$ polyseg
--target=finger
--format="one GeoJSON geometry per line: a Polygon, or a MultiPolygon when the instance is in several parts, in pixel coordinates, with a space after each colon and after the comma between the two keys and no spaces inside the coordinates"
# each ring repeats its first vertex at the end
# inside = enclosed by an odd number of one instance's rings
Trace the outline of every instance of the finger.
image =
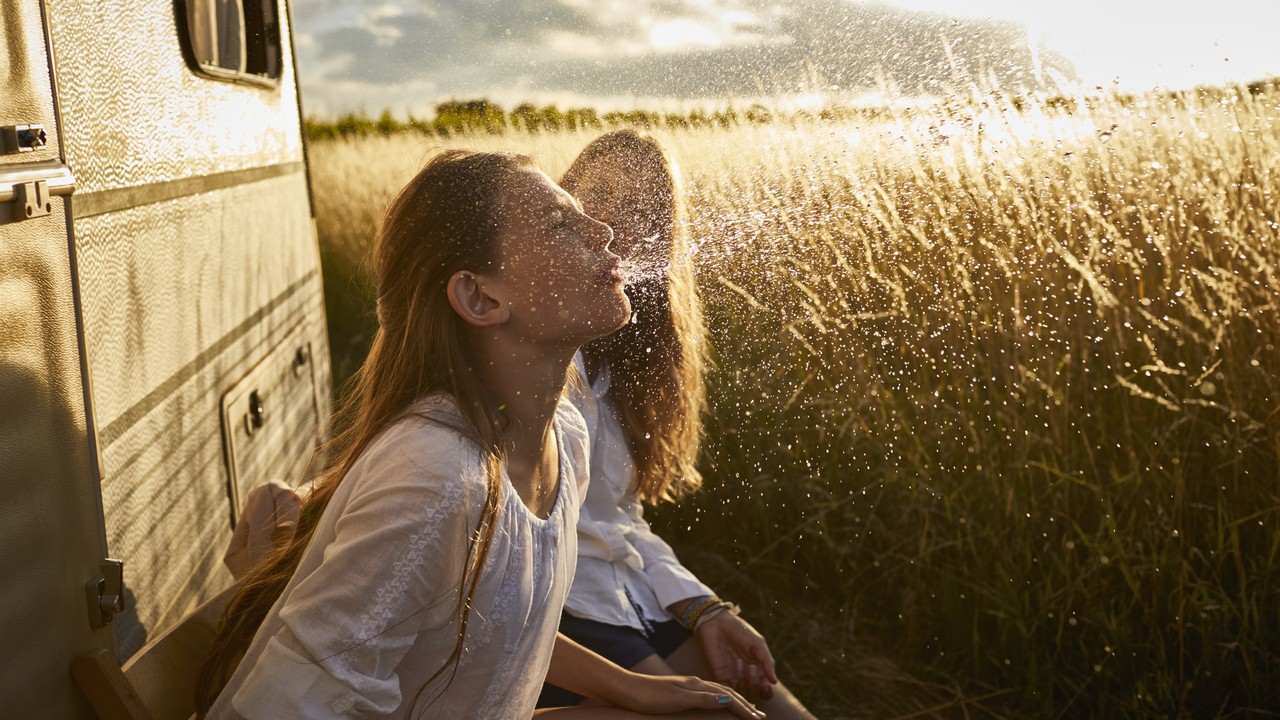
{"type": "Polygon", "coordinates": [[[762,639],[756,646],[752,648],[752,653],[754,657],[758,662],[763,671],[765,676],[770,682],[775,684],[779,682],[776,673],[775,662],[765,642],[762,639]]]}
{"type": "Polygon", "coordinates": [[[774,689],[773,685],[767,682],[763,682],[759,685],[758,685],[754,694],[756,701],[762,702],[771,699],[774,695],[774,689]]]}
{"type": "Polygon", "coordinates": [[[769,682],[760,666],[752,664],[749,669],[747,682],[753,690],[753,694],[762,700],[766,700],[772,697],[773,693],[773,684],[769,682]]]}
{"type": "Polygon", "coordinates": [[[714,653],[708,652],[708,660],[712,670],[712,674],[716,681],[732,685],[736,685],[736,664],[734,659],[720,653],[714,653]]]}
{"type": "Polygon", "coordinates": [[[721,710],[726,711],[738,717],[748,720],[759,720],[765,716],[762,712],[735,691],[729,688],[721,688],[720,692],[708,692],[700,693],[701,708],[709,710],[721,710]]]}

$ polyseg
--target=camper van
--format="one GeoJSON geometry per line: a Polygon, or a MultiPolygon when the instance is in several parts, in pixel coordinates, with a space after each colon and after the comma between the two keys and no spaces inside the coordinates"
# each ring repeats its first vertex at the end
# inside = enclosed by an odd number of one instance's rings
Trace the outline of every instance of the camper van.
{"type": "Polygon", "coordinates": [[[243,500],[253,487],[271,480],[298,483],[326,432],[330,380],[319,256],[312,214],[288,10],[285,0],[0,0],[0,507],[0,716],[11,718],[92,718],[96,713],[70,669],[77,660],[92,656],[122,665],[232,583],[222,561],[243,500]]]}

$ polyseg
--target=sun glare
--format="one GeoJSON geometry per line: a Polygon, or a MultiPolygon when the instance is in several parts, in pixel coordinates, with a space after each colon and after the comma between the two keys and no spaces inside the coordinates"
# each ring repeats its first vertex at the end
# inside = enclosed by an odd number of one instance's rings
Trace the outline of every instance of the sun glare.
{"type": "Polygon", "coordinates": [[[714,28],[702,23],[686,19],[676,19],[657,23],[650,29],[649,38],[652,47],[661,51],[671,51],[695,48],[717,48],[723,45],[723,40],[714,28]]]}
{"type": "Polygon", "coordinates": [[[1033,41],[1070,59],[1082,84],[1139,91],[1159,86],[1178,88],[1228,82],[1246,82],[1280,74],[1280,57],[1274,51],[1273,29],[1280,24],[1280,4],[1251,2],[1247,0],[1222,0],[1211,5],[1195,0],[1170,0],[1160,5],[1110,0],[1077,0],[1067,12],[1057,5],[996,0],[974,0],[962,4],[947,0],[889,0],[889,4],[905,9],[969,17],[1013,21],[1025,24],[1033,41]]]}

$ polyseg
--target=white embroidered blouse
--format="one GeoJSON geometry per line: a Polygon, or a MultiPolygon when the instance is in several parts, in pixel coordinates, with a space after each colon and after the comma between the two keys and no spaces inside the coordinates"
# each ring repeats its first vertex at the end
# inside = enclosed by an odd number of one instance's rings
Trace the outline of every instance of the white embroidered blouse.
{"type": "Polygon", "coordinates": [[[652,531],[643,516],[643,505],[631,487],[636,468],[620,422],[607,396],[610,380],[607,366],[602,365],[595,380],[587,380],[580,353],[575,363],[589,390],[571,392],[572,400],[585,419],[590,436],[590,484],[578,523],[579,560],[565,610],[576,617],[644,630],[651,623],[674,619],[667,606],[685,599],[714,593],[679,562],[670,546],[652,531]]]}
{"type": "Polygon", "coordinates": [[[472,605],[464,647],[458,664],[424,689],[424,685],[453,652],[457,629],[456,610],[468,546],[485,497],[486,481],[480,450],[456,431],[419,416],[428,413],[458,422],[456,406],[442,395],[417,403],[418,415],[395,423],[371,443],[336,490],[294,575],[260,627],[245,656],[208,716],[212,720],[308,718],[423,717],[484,718],[531,717],[548,666],[564,600],[574,572],[577,543],[573,530],[587,477],[586,429],[577,410],[563,400],[553,421],[560,468],[556,500],[546,520],[529,512],[504,474],[497,527],[472,605]]]}

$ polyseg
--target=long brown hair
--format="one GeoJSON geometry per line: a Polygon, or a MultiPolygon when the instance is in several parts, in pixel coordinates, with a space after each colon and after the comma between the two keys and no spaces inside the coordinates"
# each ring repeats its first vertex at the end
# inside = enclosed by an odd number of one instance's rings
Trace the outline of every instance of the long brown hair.
{"type": "Polygon", "coordinates": [[[644,204],[624,211],[650,213],[645,219],[655,231],[648,247],[656,248],[663,271],[641,273],[641,279],[627,288],[633,311],[633,321],[615,333],[586,344],[584,354],[607,363],[611,377],[608,395],[617,411],[636,465],[635,492],[647,502],[673,499],[699,487],[702,479],[695,465],[702,432],[701,416],[705,406],[706,334],[684,219],[682,190],[677,169],[661,145],[650,136],[628,129],[606,133],[587,145],[561,179],[560,185],[571,193],[608,178],[623,182],[636,177],[653,178],[653,184],[641,189],[644,204]]]}
{"type": "Polygon", "coordinates": [[[366,360],[352,380],[338,413],[343,426],[330,443],[329,462],[302,507],[294,538],[277,553],[252,570],[229,603],[210,655],[196,680],[197,710],[202,718],[225,685],[269,611],[290,580],[334,492],[360,456],[379,433],[403,416],[414,400],[433,393],[446,393],[456,401],[464,422],[461,428],[485,453],[489,485],[480,518],[471,538],[456,616],[459,631],[452,655],[422,688],[459,662],[470,608],[492,540],[498,509],[502,457],[501,418],[473,372],[462,322],[449,305],[446,292],[448,278],[458,270],[484,271],[498,260],[498,222],[495,209],[505,179],[533,165],[526,156],[453,150],[435,155],[390,204],[372,248],[379,325],[366,360]]]}

